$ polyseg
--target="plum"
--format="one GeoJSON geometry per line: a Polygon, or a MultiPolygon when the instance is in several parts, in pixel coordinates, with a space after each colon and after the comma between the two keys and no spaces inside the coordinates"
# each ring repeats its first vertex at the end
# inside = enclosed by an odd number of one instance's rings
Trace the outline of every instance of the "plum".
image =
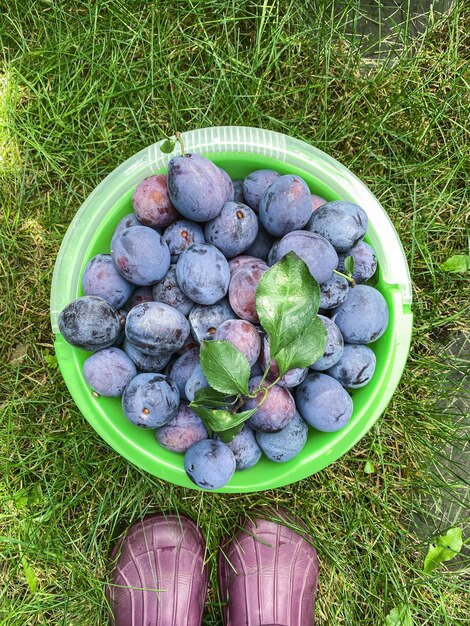
{"type": "Polygon", "coordinates": [[[230,481],[236,469],[236,463],[234,455],[228,446],[220,441],[205,439],[194,444],[185,452],[184,463],[185,470],[190,480],[198,486],[205,489],[212,490],[222,487],[230,481]]]}
{"type": "Polygon", "coordinates": [[[83,371],[84,377],[90,387],[97,393],[102,396],[109,397],[118,397],[122,395],[125,388],[129,383],[137,374],[135,365],[125,352],[115,347],[111,347],[97,352],[86,359],[83,365],[83,371]]]}
{"type": "Polygon", "coordinates": [[[180,397],[184,400],[188,399],[185,392],[185,386],[191,375],[194,369],[199,363],[199,348],[196,347],[189,350],[184,353],[177,358],[170,369],[169,376],[175,383],[180,393],[180,397]]]}
{"type": "Polygon", "coordinates": [[[372,287],[358,284],[355,288],[349,289],[348,295],[344,302],[337,308],[333,309],[332,319],[338,327],[342,334],[345,342],[356,344],[368,344],[380,338],[387,329],[389,318],[389,313],[386,301],[380,292],[372,287]]]}
{"type": "Polygon", "coordinates": [[[98,254],[89,261],[84,272],[82,282],[85,295],[96,296],[102,297],[115,307],[119,309],[124,305],[132,293],[133,285],[120,275],[115,266],[110,255],[104,254],[98,254]]]}
{"type": "Polygon", "coordinates": [[[261,449],[269,460],[278,463],[284,463],[289,461],[296,457],[302,450],[306,443],[308,435],[308,426],[297,411],[295,411],[294,417],[285,428],[275,433],[270,433],[256,432],[256,440],[261,449]]]}
{"type": "Polygon", "coordinates": [[[215,304],[206,306],[201,305],[197,305],[193,308],[188,317],[192,335],[198,344],[205,340],[212,340],[218,328],[225,320],[235,319],[236,315],[225,298],[215,304]]]}
{"type": "MultiPolygon", "coordinates": [[[[294,400],[288,390],[275,385],[267,390],[266,398],[264,399],[266,391],[265,390],[270,384],[265,381],[260,392],[253,398],[248,399],[243,410],[250,410],[258,407],[254,414],[249,418],[247,422],[250,427],[257,431],[264,432],[276,432],[286,427],[289,422],[293,419],[295,412],[295,405],[294,400]]],[[[256,377],[249,380],[249,389],[250,393],[254,392],[258,387],[261,381],[261,377],[256,377]]]]}
{"type": "Polygon", "coordinates": [[[345,252],[356,245],[364,236],[367,230],[368,222],[368,218],[366,212],[359,206],[350,202],[340,201],[336,201],[326,203],[314,211],[311,216],[305,229],[316,233],[324,237],[332,244],[336,251],[340,253],[345,252]]]}
{"type": "Polygon", "coordinates": [[[186,318],[174,308],[159,302],[147,302],[136,306],[129,312],[126,323],[126,337],[132,344],[146,354],[160,354],[166,352],[173,352],[181,348],[190,332],[189,324],[186,318]]]}
{"type": "Polygon", "coordinates": [[[168,246],[171,256],[171,262],[176,263],[182,252],[193,243],[204,243],[205,241],[203,230],[200,225],[193,221],[180,219],[176,221],[164,230],[163,239],[168,246]]]}
{"type": "Polygon", "coordinates": [[[377,261],[373,247],[362,241],[355,246],[343,254],[339,255],[339,261],[337,269],[344,273],[344,261],[346,257],[352,257],[354,261],[354,269],[352,277],[357,283],[363,283],[373,276],[377,268],[377,261]]]}
{"type": "Polygon", "coordinates": [[[346,344],[342,356],[333,366],[328,369],[326,373],[336,379],[345,387],[354,389],[362,387],[369,383],[374,373],[376,362],[376,358],[374,353],[371,349],[364,345],[346,344]]]}
{"type": "Polygon", "coordinates": [[[185,453],[191,446],[197,442],[208,438],[208,433],[201,419],[184,403],[180,403],[177,413],[164,425],[160,427],[156,430],[156,436],[157,440],[164,448],[177,453],[185,453]]]}
{"type": "Polygon", "coordinates": [[[279,261],[289,252],[293,251],[306,263],[310,272],[319,284],[321,284],[331,279],[334,270],[338,263],[338,256],[331,244],[323,237],[315,233],[301,230],[297,230],[289,233],[281,239],[275,251],[272,255],[273,264],[279,261]]]}
{"type": "Polygon", "coordinates": [[[277,237],[282,237],[288,233],[303,228],[307,223],[312,213],[311,194],[305,181],[298,176],[292,175],[284,175],[278,177],[268,188],[261,198],[259,206],[259,214],[260,220],[266,230],[271,234],[277,237]]]}
{"type": "Polygon", "coordinates": [[[108,302],[101,297],[93,296],[84,296],[73,301],[63,309],[58,318],[59,330],[66,341],[77,348],[89,351],[95,351],[111,347],[119,337],[121,329],[121,317],[117,310],[108,302]]]}
{"type": "Polygon", "coordinates": [[[254,241],[258,233],[258,221],[254,212],[247,206],[241,203],[227,202],[223,207],[219,215],[207,223],[205,227],[204,233],[206,241],[216,247],[223,253],[226,258],[231,258],[240,254],[250,246],[254,241]]]}
{"type": "Polygon", "coordinates": [[[111,256],[119,273],[130,282],[139,286],[148,286],[164,277],[170,267],[170,253],[167,245],[156,231],[146,226],[136,226],[125,229],[113,237],[111,244],[111,256]]]}
{"type": "Polygon", "coordinates": [[[305,421],[318,430],[326,432],[334,432],[344,427],[352,416],[353,408],[352,399],[339,382],[330,376],[322,373],[312,373],[296,388],[296,401],[298,410],[305,421]]]}
{"type": "Polygon", "coordinates": [[[256,308],[256,291],[262,276],[266,270],[259,268],[244,267],[236,272],[230,281],[229,290],[229,299],[231,307],[239,317],[256,324],[259,320],[256,308]]]}
{"type": "Polygon", "coordinates": [[[153,297],[154,301],[163,303],[173,307],[186,316],[190,313],[195,304],[192,300],[187,297],[179,287],[176,277],[176,265],[171,265],[165,277],[153,286],[153,297]]]}
{"type": "Polygon", "coordinates": [[[184,217],[197,222],[205,222],[214,218],[219,214],[227,199],[227,184],[223,173],[213,162],[206,158],[197,154],[189,153],[182,156],[173,157],[170,161],[168,167],[168,190],[170,198],[173,204],[184,217]]]}
{"type": "Polygon", "coordinates": [[[223,254],[213,245],[205,243],[196,243],[191,245],[181,254],[176,266],[176,274],[178,285],[185,295],[196,303],[208,305],[216,303],[226,295],[230,280],[229,264],[223,254]]]}
{"type": "Polygon", "coordinates": [[[158,352],[154,354],[146,354],[136,347],[126,339],[124,342],[123,348],[125,352],[141,372],[149,372],[156,373],[162,371],[169,363],[172,352],[158,352]]]}
{"type": "Polygon", "coordinates": [[[321,371],[326,370],[334,365],[342,356],[344,348],[344,342],[343,337],[339,329],[332,320],[322,315],[318,315],[318,317],[322,322],[327,332],[327,341],[324,353],[322,357],[311,365],[310,368],[315,371],[321,371]]]}
{"type": "Polygon", "coordinates": [[[167,176],[162,174],[148,176],[139,184],[135,190],[132,198],[132,202],[135,213],[140,222],[146,226],[153,227],[167,227],[180,217],[177,211],[171,202],[168,194],[167,183],[167,176]]]}
{"type": "Polygon", "coordinates": [[[228,341],[244,354],[248,361],[251,368],[257,360],[260,353],[260,337],[256,328],[249,321],[238,319],[240,320],[231,319],[223,322],[217,329],[213,338],[216,340],[224,340],[228,341]]]}
{"type": "Polygon", "coordinates": [[[268,169],[252,171],[243,181],[243,198],[242,202],[244,202],[257,213],[258,213],[261,198],[266,190],[280,175],[279,173],[268,169]]]}
{"type": "Polygon", "coordinates": [[[150,428],[154,429],[165,424],[177,413],[180,401],[179,394],[174,382],[164,375],[156,373],[144,373],[136,375],[125,388],[122,398],[122,405],[125,416],[135,425],[144,428],[150,428]]]}

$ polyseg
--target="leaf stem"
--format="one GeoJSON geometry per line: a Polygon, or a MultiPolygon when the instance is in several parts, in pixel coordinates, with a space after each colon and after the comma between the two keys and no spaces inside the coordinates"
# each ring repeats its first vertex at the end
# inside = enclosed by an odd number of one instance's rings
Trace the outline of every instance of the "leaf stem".
{"type": "Polygon", "coordinates": [[[184,142],[183,141],[181,137],[181,132],[177,131],[176,130],[175,135],[176,141],[179,143],[181,151],[181,156],[185,156],[184,142]]]}
{"type": "Polygon", "coordinates": [[[335,269],[333,272],[349,281],[353,288],[356,287],[356,283],[357,284],[355,280],[352,276],[349,276],[335,269]]]}
{"type": "Polygon", "coordinates": [[[239,396],[232,409],[230,409],[231,414],[235,414],[238,410],[246,401],[246,396],[242,396],[244,395],[240,396],[239,396]]]}

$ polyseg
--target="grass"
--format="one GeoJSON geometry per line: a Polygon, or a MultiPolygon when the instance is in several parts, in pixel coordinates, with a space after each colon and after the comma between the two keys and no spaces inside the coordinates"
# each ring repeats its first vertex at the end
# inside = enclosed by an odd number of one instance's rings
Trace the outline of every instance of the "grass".
{"type": "Polygon", "coordinates": [[[3,6],[0,31],[0,151],[2,330],[0,341],[4,363],[0,375],[0,626],[51,625],[81,626],[107,623],[103,591],[110,545],[124,527],[151,510],[176,510],[196,517],[207,539],[212,578],[204,625],[221,624],[215,577],[218,541],[245,512],[277,502],[292,509],[308,523],[321,560],[318,623],[326,625],[379,625],[396,604],[408,603],[415,624],[451,626],[468,623],[468,556],[457,569],[441,567],[431,575],[422,574],[422,563],[432,534],[450,526],[447,501],[463,509],[458,523],[468,523],[468,465],[454,463],[447,473],[438,472],[451,446],[461,446],[469,438],[463,422],[469,359],[452,355],[446,346],[468,332],[468,276],[442,274],[438,265],[452,255],[468,251],[468,103],[469,15],[459,1],[418,41],[392,63],[366,64],[360,47],[345,37],[347,10],[334,17],[332,2],[216,0],[178,0],[156,3],[112,0],[68,3],[40,0],[24,3],[14,0],[3,6]],[[407,369],[390,406],[374,428],[351,452],[322,472],[293,485],[275,491],[237,497],[190,491],[169,485],[130,466],[103,443],[75,408],[54,362],[48,308],[52,269],[63,235],[80,204],[102,178],[135,152],[172,131],[221,124],[253,125],[284,132],[307,141],[339,159],[368,184],[389,213],[402,239],[413,277],[415,332],[407,369]],[[363,473],[367,459],[376,466],[373,475],[363,473]]]}

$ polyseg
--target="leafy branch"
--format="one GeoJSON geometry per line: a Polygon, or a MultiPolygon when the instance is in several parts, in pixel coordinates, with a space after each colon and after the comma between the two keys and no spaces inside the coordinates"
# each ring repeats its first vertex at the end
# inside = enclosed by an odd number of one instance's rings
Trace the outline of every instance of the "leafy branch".
{"type": "Polygon", "coordinates": [[[344,261],[344,267],[345,273],[335,269],[334,273],[346,279],[350,283],[352,287],[356,287],[356,281],[353,277],[355,265],[353,256],[347,256],[344,261]]]}
{"type": "Polygon", "coordinates": [[[256,307],[261,324],[269,339],[270,359],[257,387],[250,391],[249,384],[251,369],[246,357],[228,341],[202,341],[200,355],[201,368],[210,386],[197,391],[194,399],[189,406],[199,415],[209,431],[218,433],[222,441],[230,441],[241,429],[244,423],[266,399],[270,388],[277,384],[282,376],[293,368],[307,367],[323,356],[326,344],[327,334],[324,326],[317,316],[320,300],[320,287],[311,275],[306,264],[294,253],[290,253],[263,274],[256,291],[256,307]],[[279,368],[279,376],[273,381],[266,380],[273,359],[279,368]],[[255,409],[240,411],[249,398],[256,398],[261,396],[255,409]]]}
{"type": "Polygon", "coordinates": [[[181,132],[177,131],[172,137],[168,137],[160,146],[160,149],[163,153],[168,154],[173,153],[176,143],[179,143],[181,151],[181,156],[185,156],[184,143],[181,137],[181,132]]]}

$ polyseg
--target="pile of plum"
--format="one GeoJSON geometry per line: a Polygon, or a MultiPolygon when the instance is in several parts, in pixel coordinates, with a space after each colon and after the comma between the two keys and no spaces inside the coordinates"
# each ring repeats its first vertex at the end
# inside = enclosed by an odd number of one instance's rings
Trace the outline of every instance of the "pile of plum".
{"type": "MultiPolygon", "coordinates": [[[[346,201],[329,201],[311,194],[306,182],[297,175],[283,175],[271,170],[255,170],[243,180],[232,181],[226,172],[201,155],[187,154],[170,159],[167,175],[153,175],[140,182],[132,197],[134,212],[120,220],[113,235],[110,254],[99,254],[90,260],[83,274],[84,296],[70,303],[59,315],[59,329],[69,344],[94,353],[84,361],[83,375],[96,396],[121,397],[124,416],[138,427],[155,429],[157,442],[169,450],[185,454],[184,467],[191,480],[202,488],[215,489],[227,483],[235,471],[255,466],[263,453],[271,460],[280,464],[294,458],[306,443],[309,425],[318,430],[330,432],[342,428],[352,416],[353,402],[347,390],[365,386],[374,374],[376,355],[367,345],[383,335],[388,323],[388,307],[380,292],[365,283],[375,274],[377,265],[374,250],[362,240],[367,231],[368,217],[362,208],[346,201]],[[308,368],[290,370],[268,391],[267,397],[231,442],[225,443],[215,434],[210,438],[205,425],[189,406],[198,389],[209,386],[199,361],[199,345],[203,340],[226,339],[245,355],[251,367],[250,391],[256,389],[264,372],[269,368],[265,385],[278,377],[276,361],[270,361],[269,340],[260,325],[256,309],[256,289],[262,275],[289,252],[294,252],[303,260],[320,286],[320,318],[328,332],[325,354],[308,368]],[[348,256],[354,261],[350,276],[345,276],[348,256]]],[[[248,399],[243,409],[257,407],[257,398],[248,399]]]]}

